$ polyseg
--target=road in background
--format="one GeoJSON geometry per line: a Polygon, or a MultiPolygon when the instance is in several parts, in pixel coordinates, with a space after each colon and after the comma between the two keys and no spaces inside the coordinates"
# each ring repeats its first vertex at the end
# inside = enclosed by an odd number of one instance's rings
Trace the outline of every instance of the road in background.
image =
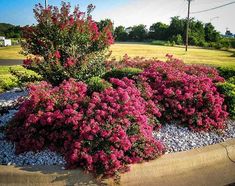
{"type": "Polygon", "coordinates": [[[9,66],[18,65],[22,65],[23,64],[23,60],[17,59],[0,59],[0,66],[9,66]]]}

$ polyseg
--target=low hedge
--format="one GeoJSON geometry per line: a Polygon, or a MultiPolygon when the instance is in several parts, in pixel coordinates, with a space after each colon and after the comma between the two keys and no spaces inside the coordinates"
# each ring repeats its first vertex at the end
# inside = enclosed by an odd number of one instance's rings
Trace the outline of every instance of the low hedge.
{"type": "Polygon", "coordinates": [[[121,79],[125,77],[132,79],[133,78],[138,75],[142,72],[142,70],[138,68],[134,68],[128,67],[127,68],[115,69],[112,70],[107,72],[103,77],[104,79],[109,80],[111,78],[116,78],[121,79]]]}
{"type": "Polygon", "coordinates": [[[90,78],[87,82],[88,88],[88,92],[90,95],[94,92],[100,92],[104,91],[107,88],[113,86],[110,83],[101,78],[96,76],[97,77],[94,77],[90,78]]]}
{"type": "Polygon", "coordinates": [[[218,67],[217,69],[219,72],[220,76],[225,77],[223,78],[228,79],[235,76],[235,68],[233,67],[218,67]]]}
{"type": "Polygon", "coordinates": [[[217,87],[220,93],[221,93],[226,97],[224,97],[226,105],[227,105],[227,109],[231,118],[235,119],[235,84],[228,82],[224,82],[226,83],[221,83],[217,84],[217,87]]]}

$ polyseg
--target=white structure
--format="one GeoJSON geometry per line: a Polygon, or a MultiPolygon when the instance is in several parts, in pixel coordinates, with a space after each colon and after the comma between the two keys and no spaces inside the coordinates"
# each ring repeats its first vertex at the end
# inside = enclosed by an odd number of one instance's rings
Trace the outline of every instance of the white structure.
{"type": "Polygon", "coordinates": [[[5,39],[5,37],[1,36],[0,37],[0,45],[3,46],[11,46],[11,39],[5,39]]]}

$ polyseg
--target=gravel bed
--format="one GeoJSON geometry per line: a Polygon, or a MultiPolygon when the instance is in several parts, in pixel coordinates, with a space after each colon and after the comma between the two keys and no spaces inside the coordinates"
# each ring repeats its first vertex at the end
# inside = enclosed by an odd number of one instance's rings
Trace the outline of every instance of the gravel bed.
{"type": "MultiPolygon", "coordinates": [[[[187,128],[173,124],[169,124],[163,125],[161,129],[153,134],[156,139],[161,140],[165,144],[166,148],[166,153],[170,153],[175,152],[184,151],[209,145],[222,142],[226,140],[231,138],[235,138],[235,121],[231,120],[227,120],[227,128],[222,132],[195,132],[191,131],[187,128]]],[[[27,165],[64,165],[65,161],[62,156],[56,153],[46,150],[37,153],[31,152],[27,152],[22,154],[16,155],[15,150],[14,144],[8,141],[4,140],[4,134],[0,132],[0,164],[11,165],[11,164],[20,166],[27,165]]],[[[10,91],[0,95],[0,107],[6,107],[11,109],[1,115],[0,116],[0,127],[6,125],[7,123],[17,111],[15,107],[17,100],[20,96],[26,96],[28,92],[16,90],[10,91]]]]}
{"type": "Polygon", "coordinates": [[[161,140],[165,145],[167,150],[167,153],[183,151],[201,147],[218,143],[225,141],[228,139],[235,138],[235,121],[233,120],[228,120],[226,121],[227,127],[224,131],[218,132],[214,131],[210,132],[196,132],[192,131],[187,128],[173,124],[167,124],[163,126],[162,127],[159,132],[154,132],[154,136],[157,140],[161,140]]]}

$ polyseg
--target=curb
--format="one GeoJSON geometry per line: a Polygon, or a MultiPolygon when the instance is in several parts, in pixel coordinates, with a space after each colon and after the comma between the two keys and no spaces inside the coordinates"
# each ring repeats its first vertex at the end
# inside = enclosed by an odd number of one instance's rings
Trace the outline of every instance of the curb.
{"type": "MultiPolygon", "coordinates": [[[[137,186],[158,186],[167,185],[188,186],[199,185],[214,186],[227,185],[235,182],[235,138],[222,143],[208,146],[183,152],[179,152],[165,155],[155,160],[139,164],[131,165],[131,171],[120,175],[120,185],[137,186]]],[[[0,186],[4,186],[36,185],[53,185],[59,186],[62,185],[87,185],[91,186],[98,185],[115,185],[114,179],[107,179],[100,181],[96,180],[91,174],[86,174],[80,170],[61,170],[61,168],[57,166],[30,166],[24,167],[4,166],[0,166],[0,186]]]]}

